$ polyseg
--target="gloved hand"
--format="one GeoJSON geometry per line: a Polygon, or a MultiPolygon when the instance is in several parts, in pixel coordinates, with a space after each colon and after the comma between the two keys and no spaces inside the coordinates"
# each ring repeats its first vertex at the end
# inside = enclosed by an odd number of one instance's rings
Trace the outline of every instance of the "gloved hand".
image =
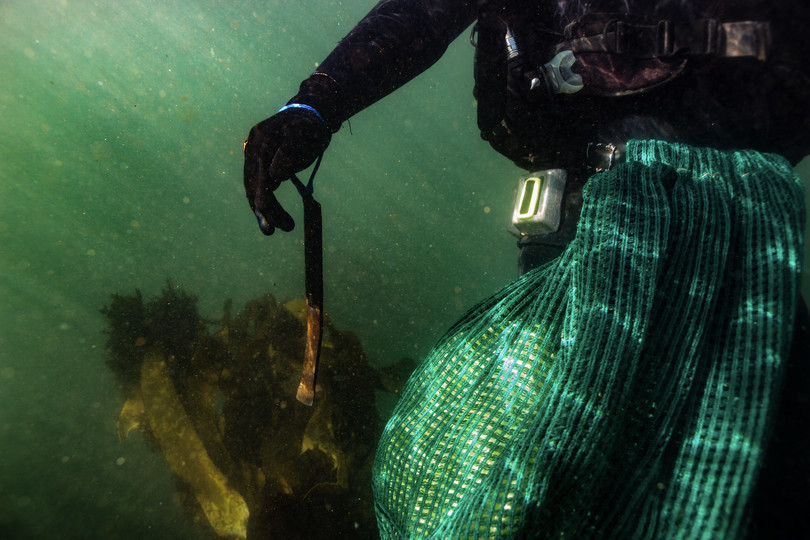
{"type": "Polygon", "coordinates": [[[294,220],[281,206],[273,193],[283,181],[289,179],[293,174],[305,169],[312,164],[328,145],[331,139],[331,132],[318,114],[305,108],[294,107],[285,109],[255,126],[251,131],[244,145],[244,182],[247,198],[264,235],[272,235],[276,227],[287,232],[294,228],[294,220]]]}

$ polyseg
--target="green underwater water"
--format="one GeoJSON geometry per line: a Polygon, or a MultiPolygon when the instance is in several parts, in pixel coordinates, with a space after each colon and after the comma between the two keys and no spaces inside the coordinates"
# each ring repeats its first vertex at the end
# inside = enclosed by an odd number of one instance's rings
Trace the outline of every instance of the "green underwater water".
{"type": "MultiPolygon", "coordinates": [[[[270,292],[280,301],[303,296],[303,242],[300,225],[292,234],[261,235],[242,190],[242,143],[251,126],[274,112],[372,4],[368,1],[120,2],[3,0],[0,4],[0,417],[0,538],[208,538],[190,525],[176,502],[168,466],[160,454],[149,452],[138,435],[119,443],[115,422],[124,400],[104,362],[104,319],[99,311],[113,293],[156,295],[168,280],[199,297],[202,314],[219,318],[225,300],[231,297],[237,310],[249,299],[270,292]]],[[[434,68],[376,106],[358,115],[334,137],[316,180],[316,196],[324,207],[325,309],[338,328],[358,333],[373,365],[387,365],[404,356],[419,359],[462,312],[515,277],[517,250],[506,226],[519,169],[489,149],[477,134],[472,88],[472,49],[463,35],[434,68]]],[[[292,186],[284,186],[282,197],[300,224],[300,201],[292,186]]]]}
{"type": "MultiPolygon", "coordinates": [[[[252,125],[275,112],[371,4],[367,2],[176,2],[3,1],[0,5],[0,275],[0,538],[195,537],[195,533],[172,498],[174,490],[164,458],[147,450],[139,434],[119,443],[114,425],[123,400],[104,362],[105,321],[99,310],[113,293],[157,295],[168,279],[199,297],[202,315],[217,319],[227,298],[234,298],[234,310],[267,291],[280,300],[304,296],[302,227],[289,234],[261,235],[242,189],[242,143],[252,125]]],[[[464,310],[514,277],[517,251],[505,227],[517,168],[490,151],[477,135],[472,90],[472,49],[464,38],[432,70],[374,108],[360,114],[333,139],[316,180],[316,196],[324,207],[325,309],[338,328],[357,332],[373,364],[386,365],[406,356],[418,359],[464,310]]],[[[300,226],[301,200],[290,185],[281,194],[300,226]]]]}

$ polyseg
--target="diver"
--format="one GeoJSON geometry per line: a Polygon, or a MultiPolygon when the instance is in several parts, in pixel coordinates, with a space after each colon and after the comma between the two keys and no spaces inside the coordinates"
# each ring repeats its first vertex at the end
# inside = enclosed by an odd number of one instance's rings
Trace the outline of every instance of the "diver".
{"type": "MultiPolygon", "coordinates": [[[[549,264],[583,231],[580,217],[589,208],[588,187],[606,174],[633,174],[633,162],[662,162],[644,173],[663,176],[694,166],[715,175],[710,166],[746,161],[737,150],[777,156],[789,169],[810,153],[810,35],[804,27],[810,19],[810,7],[801,0],[757,0],[694,2],[624,0],[535,2],[512,0],[382,0],[369,12],[300,86],[299,92],[275,114],[253,127],[245,144],[244,182],[248,201],[264,234],[292,230],[294,222],[273,194],[280,184],[316,161],[344,122],[426,70],[442,56],[448,45],[472,25],[470,40],[475,47],[475,92],[481,136],[497,151],[530,173],[522,179],[511,230],[519,237],[521,275],[549,264]]],[[[717,534],[743,530],[756,537],[801,533],[801,504],[806,504],[809,484],[807,453],[808,387],[795,386],[808,381],[807,307],[798,299],[798,315],[787,317],[794,330],[791,353],[780,376],[787,379],[777,420],[768,430],[769,454],[755,457],[757,489],[742,490],[740,508],[754,511],[717,534]],[[791,476],[793,493],[785,493],[781,483],[791,476]],[[778,476],[786,459],[792,472],[778,476]]],[[[632,518],[613,513],[602,502],[587,509],[587,529],[568,528],[562,514],[553,516],[528,498],[509,535],[542,536],[550,531],[587,530],[590,536],[611,537],[632,518]],[[531,528],[541,526],[553,525],[543,533],[531,528]]],[[[411,517],[396,512],[412,512],[378,501],[378,519],[383,534],[426,534],[425,530],[406,526],[411,517]]],[[[638,529],[640,537],[657,536],[667,518],[647,508],[638,529]]],[[[803,219],[800,196],[781,201],[803,219]]],[[[430,531],[438,537],[449,528],[449,513],[430,531]]],[[[753,157],[749,168],[737,171],[741,179],[756,172],[758,161],[753,157]]],[[[382,456],[397,451],[390,447],[378,450],[382,456]]],[[[663,178],[664,192],[675,188],[663,178]]],[[[493,529],[480,536],[500,535],[493,529]]],[[[479,516],[469,506],[463,511],[479,516]]]]}

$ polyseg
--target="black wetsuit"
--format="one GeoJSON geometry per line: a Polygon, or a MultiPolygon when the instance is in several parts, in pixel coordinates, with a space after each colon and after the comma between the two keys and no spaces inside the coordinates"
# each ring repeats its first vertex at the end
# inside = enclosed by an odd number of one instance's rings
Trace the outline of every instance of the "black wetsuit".
{"type": "MultiPolygon", "coordinates": [[[[556,152],[565,151],[574,156],[584,155],[584,145],[591,141],[623,142],[632,139],[655,139],[718,148],[746,148],[779,153],[795,164],[810,152],[810,34],[804,29],[810,18],[810,4],[799,0],[760,0],[697,2],[628,0],[587,2],[561,0],[556,2],[506,2],[497,15],[516,28],[516,34],[529,48],[561,39],[567,27],[591,13],[602,12],[646,20],[692,21],[708,17],[724,21],[761,20],[770,22],[772,43],[766,62],[751,58],[720,58],[710,55],[689,58],[677,78],[639,94],[619,97],[591,94],[587,91],[537,104],[534,112],[542,118],[553,116],[545,125],[546,133],[544,141],[523,141],[526,146],[554,143],[556,152]]],[[[303,84],[293,101],[314,106],[324,117],[334,132],[344,120],[405,84],[437,61],[450,43],[475,21],[478,14],[475,0],[385,0],[376,5],[338,45],[303,84]]],[[[508,156],[525,168],[553,166],[577,167],[578,163],[528,163],[517,155],[508,156]]]]}
{"type": "Polygon", "coordinates": [[[709,19],[720,21],[768,21],[771,44],[766,61],[751,57],[729,58],[714,54],[674,54],[666,58],[638,59],[632,50],[623,55],[581,55],[575,72],[595,58],[590,72],[602,72],[598,90],[588,85],[580,92],[527,102],[499,66],[476,61],[476,72],[483,72],[476,86],[481,134],[495,149],[526,170],[561,168],[570,171],[560,231],[551,235],[521,238],[518,266],[521,274],[558,255],[573,236],[581,204],[580,189],[591,172],[586,156],[589,143],[609,143],[620,147],[630,139],[653,139],[721,149],[742,148],[779,153],[795,164],[810,153],[810,35],[803,26],[810,20],[810,3],[799,0],[718,0],[703,2],[628,0],[529,2],[513,0],[383,0],[369,12],[301,86],[299,94],[292,101],[313,106],[322,114],[331,130],[336,132],[342,122],[412,79],[438,60],[451,42],[479,17],[479,57],[505,53],[502,34],[487,39],[488,18],[510,26],[530,63],[541,65],[549,59],[548,50],[570,36],[598,34],[615,18],[654,27],[660,19],[683,25],[709,19]],[[492,103],[500,91],[506,103],[492,103]],[[631,87],[642,91],[618,96],[631,87]]]}
{"type": "MultiPolygon", "coordinates": [[[[656,139],[717,148],[744,148],[779,153],[795,164],[810,152],[810,34],[805,28],[810,19],[810,3],[803,0],[765,0],[693,2],[632,0],[622,1],[588,2],[589,10],[642,15],[652,19],[692,20],[712,16],[724,21],[757,20],[770,22],[772,43],[766,62],[753,58],[719,58],[708,55],[689,59],[676,78],[644,92],[622,97],[583,93],[535,105],[533,115],[551,114],[559,120],[549,123],[549,140],[569,147],[561,149],[576,157],[588,141],[623,142],[632,139],[656,139]]],[[[316,107],[334,133],[347,118],[400,87],[435,63],[449,46],[479,16],[475,0],[382,0],[340,43],[311,77],[304,81],[292,101],[316,107]]],[[[803,305],[798,316],[793,350],[788,369],[788,387],[755,501],[751,534],[756,537],[809,537],[803,510],[808,505],[810,414],[810,377],[807,310],[803,305]]],[[[542,30],[533,40],[559,39],[570,23],[586,14],[584,2],[560,0],[517,9],[509,6],[500,14],[516,28],[529,25],[542,30]]],[[[537,151],[538,140],[523,141],[521,151],[537,151]]],[[[518,153],[506,152],[519,166],[532,167],[518,153]]],[[[536,163],[540,166],[567,165],[558,163],[536,163]]]]}

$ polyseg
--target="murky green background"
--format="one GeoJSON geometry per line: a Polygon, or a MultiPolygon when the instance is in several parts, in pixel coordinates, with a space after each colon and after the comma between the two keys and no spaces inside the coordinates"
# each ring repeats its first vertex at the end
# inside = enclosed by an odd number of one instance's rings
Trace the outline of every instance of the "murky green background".
{"type": "MultiPolygon", "coordinates": [[[[0,5],[0,505],[0,538],[190,538],[207,536],[193,529],[174,501],[169,469],[162,457],[147,450],[138,434],[119,443],[114,424],[123,401],[104,363],[104,320],[99,310],[114,292],[156,295],[169,279],[197,296],[204,316],[217,318],[227,297],[237,307],[268,291],[281,300],[303,295],[303,252],[301,231],[263,238],[241,190],[242,143],[250,127],[282,106],[331,48],[369,8],[373,1],[121,2],[1,0],[0,5]]],[[[404,356],[420,358],[449,324],[477,300],[498,289],[515,275],[516,248],[505,228],[518,169],[490,149],[477,135],[472,94],[472,50],[464,35],[435,67],[377,106],[360,114],[333,139],[318,177],[316,194],[324,208],[327,311],[339,328],[358,332],[373,363],[383,366],[404,356]]],[[[300,200],[289,185],[283,195],[294,216],[300,216],[300,200]]]]}

